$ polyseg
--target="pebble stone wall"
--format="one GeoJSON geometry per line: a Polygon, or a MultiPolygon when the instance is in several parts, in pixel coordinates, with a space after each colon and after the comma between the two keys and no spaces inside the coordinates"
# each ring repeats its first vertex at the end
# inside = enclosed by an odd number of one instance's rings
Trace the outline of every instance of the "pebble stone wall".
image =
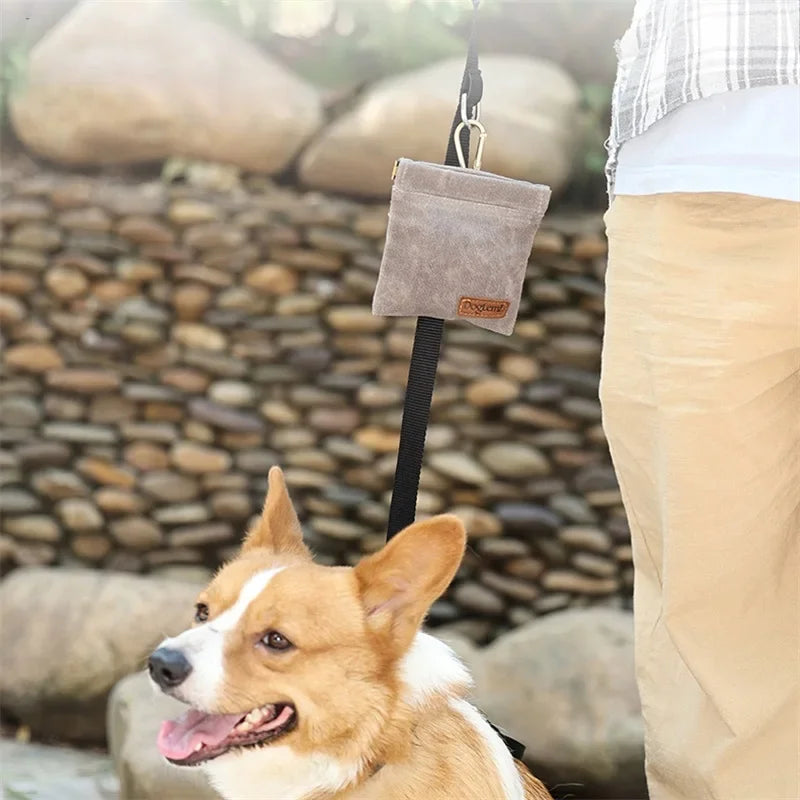
{"type": "MultiPolygon", "coordinates": [[[[200,572],[228,557],[263,498],[269,465],[282,464],[313,548],[325,563],[351,563],[382,544],[414,321],[376,318],[370,312],[388,208],[282,187],[254,176],[225,191],[141,179],[70,174],[15,158],[2,169],[0,308],[3,342],[0,391],[2,552],[6,570],[17,564],[81,563],[134,572],[200,572]]],[[[546,218],[532,255],[516,332],[508,338],[455,322],[449,326],[437,384],[418,513],[454,511],[467,521],[472,546],[451,591],[433,609],[431,623],[455,626],[479,642],[538,615],[573,605],[629,606],[632,582],[629,534],[600,422],[597,398],[606,246],[599,214],[571,215],[555,211],[546,218]]]]}

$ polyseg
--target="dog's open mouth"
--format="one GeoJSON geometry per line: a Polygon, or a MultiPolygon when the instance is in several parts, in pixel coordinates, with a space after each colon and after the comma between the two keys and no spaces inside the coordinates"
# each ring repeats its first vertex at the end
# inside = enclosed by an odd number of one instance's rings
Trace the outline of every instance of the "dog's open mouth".
{"type": "Polygon", "coordinates": [[[297,719],[296,710],[289,704],[262,705],[246,714],[207,714],[195,709],[190,709],[178,718],[163,722],[157,738],[158,749],[165,758],[174,764],[182,766],[193,766],[220,756],[233,749],[258,745],[275,739],[294,729],[297,719]]]}

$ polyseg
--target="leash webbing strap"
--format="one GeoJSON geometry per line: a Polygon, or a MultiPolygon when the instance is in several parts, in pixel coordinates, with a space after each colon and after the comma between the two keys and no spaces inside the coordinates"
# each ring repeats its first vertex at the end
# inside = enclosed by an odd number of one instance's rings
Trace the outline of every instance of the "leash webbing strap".
{"type": "MultiPolygon", "coordinates": [[[[391,503],[387,528],[387,540],[414,522],[420,477],[432,397],[443,336],[444,323],[442,319],[422,316],[418,318],[409,369],[391,503]]],[[[454,136],[462,120],[462,98],[466,95],[466,114],[471,117],[482,96],[483,85],[478,63],[477,40],[477,13],[480,0],[473,0],[473,14],[466,65],[459,94],[459,100],[450,132],[444,164],[448,166],[460,166],[454,136]]],[[[470,128],[465,125],[461,131],[460,138],[463,153],[469,154],[470,128]]]]}
{"type": "MultiPolygon", "coordinates": [[[[444,319],[422,316],[418,317],[409,369],[393,488],[387,530],[387,540],[414,522],[420,477],[431,404],[444,330],[444,319]]],[[[473,0],[473,13],[467,58],[456,111],[450,132],[444,164],[448,166],[460,166],[455,139],[456,131],[464,116],[472,118],[482,97],[483,83],[478,61],[477,40],[477,14],[480,0],[473,0]]],[[[526,747],[490,721],[489,724],[501,738],[514,758],[522,760],[526,747]]],[[[459,136],[463,154],[469,154],[470,125],[463,125],[459,136]]]]}

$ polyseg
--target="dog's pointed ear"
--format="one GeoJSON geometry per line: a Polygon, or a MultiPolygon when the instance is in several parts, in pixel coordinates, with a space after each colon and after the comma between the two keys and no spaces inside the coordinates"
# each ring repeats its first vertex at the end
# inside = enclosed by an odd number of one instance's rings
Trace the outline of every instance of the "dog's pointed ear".
{"type": "Polygon", "coordinates": [[[405,652],[419,629],[430,606],[447,589],[461,562],[466,544],[466,532],[463,524],[455,515],[440,515],[411,525],[399,533],[378,552],[362,560],[354,569],[369,628],[387,638],[387,646],[398,656],[405,652]]]}
{"type": "Polygon", "coordinates": [[[242,545],[242,553],[258,548],[266,548],[278,554],[289,554],[311,558],[310,554],[303,542],[301,525],[289,496],[283,472],[279,467],[275,466],[270,469],[268,477],[268,489],[262,513],[260,517],[247,534],[242,545]]]}

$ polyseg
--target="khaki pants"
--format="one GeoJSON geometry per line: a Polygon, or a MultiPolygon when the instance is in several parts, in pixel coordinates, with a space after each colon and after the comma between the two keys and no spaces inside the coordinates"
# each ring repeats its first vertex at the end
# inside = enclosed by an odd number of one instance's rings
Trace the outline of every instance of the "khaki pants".
{"type": "Polygon", "coordinates": [[[617,196],[607,216],[610,252],[607,279],[607,313],[601,393],[604,423],[631,527],[634,564],[635,661],[646,731],[646,768],[651,800],[798,800],[800,787],[800,204],[741,195],[708,193],[617,196]]]}

